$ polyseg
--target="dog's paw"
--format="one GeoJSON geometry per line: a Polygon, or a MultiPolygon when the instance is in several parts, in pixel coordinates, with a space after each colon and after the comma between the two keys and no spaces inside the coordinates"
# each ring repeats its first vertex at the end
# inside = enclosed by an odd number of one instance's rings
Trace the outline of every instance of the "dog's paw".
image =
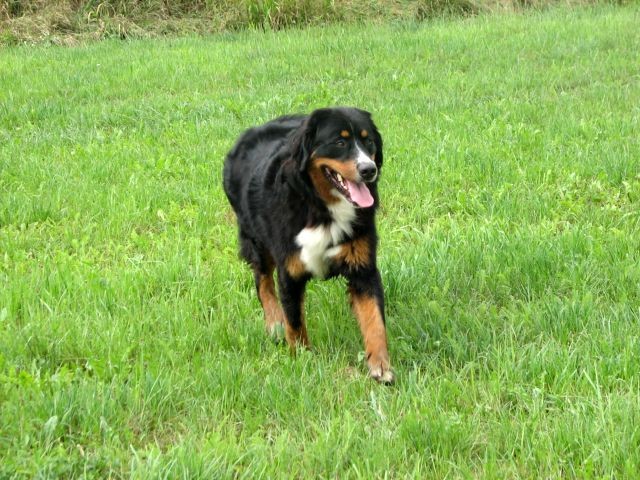
{"type": "Polygon", "coordinates": [[[368,362],[369,369],[369,373],[370,377],[380,383],[386,384],[390,384],[394,383],[395,379],[393,372],[390,367],[388,360],[384,359],[380,359],[374,360],[371,357],[368,362]]]}
{"type": "Polygon", "coordinates": [[[270,338],[276,343],[280,343],[284,342],[285,338],[285,328],[283,324],[278,322],[275,322],[267,328],[267,332],[270,338]]]}

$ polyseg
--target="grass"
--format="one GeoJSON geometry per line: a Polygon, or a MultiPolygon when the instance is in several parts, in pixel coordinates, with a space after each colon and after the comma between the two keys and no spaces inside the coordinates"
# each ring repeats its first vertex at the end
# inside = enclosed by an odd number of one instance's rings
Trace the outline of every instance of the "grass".
{"type": "Polygon", "coordinates": [[[305,478],[634,478],[640,468],[640,140],[640,37],[635,33],[640,11],[634,6],[379,26],[339,26],[273,33],[248,32],[201,38],[129,42],[107,41],[71,49],[15,47],[0,53],[0,478],[305,478]],[[359,331],[348,307],[342,281],[314,282],[307,291],[308,330],[316,351],[295,357],[267,341],[249,270],[237,259],[234,219],[220,186],[223,157],[242,129],[284,113],[335,104],[355,105],[372,111],[385,139],[379,261],[386,290],[390,350],[399,382],[389,389],[367,380],[359,331]]]}

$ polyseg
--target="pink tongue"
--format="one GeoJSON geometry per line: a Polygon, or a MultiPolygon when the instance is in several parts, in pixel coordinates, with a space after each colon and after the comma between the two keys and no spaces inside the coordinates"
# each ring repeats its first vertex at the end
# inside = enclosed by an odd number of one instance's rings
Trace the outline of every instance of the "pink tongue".
{"type": "Polygon", "coordinates": [[[355,183],[351,181],[345,179],[352,200],[359,206],[364,208],[369,207],[374,204],[374,200],[367,186],[363,183],[355,183]]]}

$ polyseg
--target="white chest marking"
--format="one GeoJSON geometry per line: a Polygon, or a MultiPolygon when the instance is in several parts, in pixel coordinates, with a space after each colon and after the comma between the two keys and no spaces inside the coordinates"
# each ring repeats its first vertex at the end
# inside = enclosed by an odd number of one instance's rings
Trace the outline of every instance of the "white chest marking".
{"type": "Polygon", "coordinates": [[[300,248],[300,258],[307,270],[315,276],[322,278],[327,274],[330,259],[340,251],[339,244],[344,237],[353,234],[352,223],[356,215],[355,207],[337,192],[341,197],[340,201],[328,207],[334,222],[327,225],[321,225],[314,227],[307,227],[301,230],[296,237],[296,242],[300,248]]]}

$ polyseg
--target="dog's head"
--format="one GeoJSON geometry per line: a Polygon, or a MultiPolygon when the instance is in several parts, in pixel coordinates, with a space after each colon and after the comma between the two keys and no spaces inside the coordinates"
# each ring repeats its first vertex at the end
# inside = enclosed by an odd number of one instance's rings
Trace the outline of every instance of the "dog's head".
{"type": "Polygon", "coordinates": [[[368,208],[374,206],[377,193],[375,188],[383,160],[382,139],[368,112],[353,108],[328,108],[314,111],[293,138],[293,151],[300,173],[308,177],[314,192],[327,204],[337,203],[342,197],[358,208],[368,208]]]}

